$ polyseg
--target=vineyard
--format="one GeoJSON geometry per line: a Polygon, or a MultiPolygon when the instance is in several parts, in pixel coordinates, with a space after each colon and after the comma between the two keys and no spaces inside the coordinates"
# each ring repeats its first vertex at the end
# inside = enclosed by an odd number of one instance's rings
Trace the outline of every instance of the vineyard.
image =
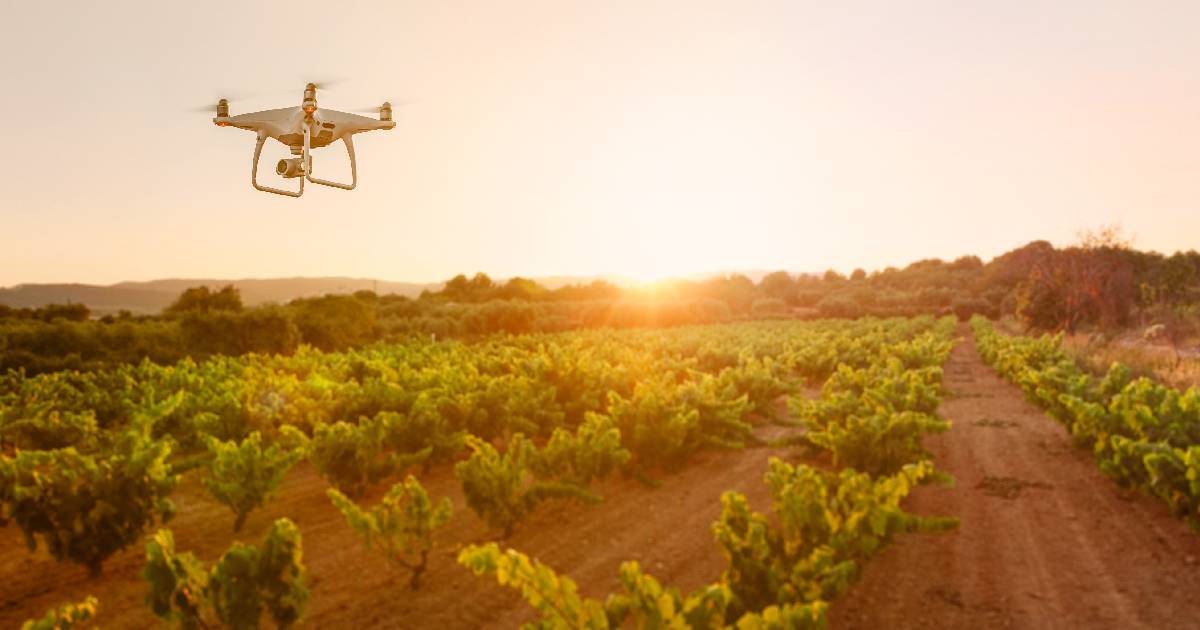
{"type": "Polygon", "coordinates": [[[1024,338],[1000,335],[989,321],[978,317],[972,321],[980,354],[1006,378],[1020,386],[1027,396],[1065,426],[1080,444],[1091,449],[1102,471],[1122,484],[1139,488],[1165,501],[1172,512],[1200,528],[1200,390],[1179,391],[1144,378],[1133,379],[1128,368],[1116,362],[1101,379],[1082,371],[1061,347],[1061,337],[1024,338]]]}
{"type": "MultiPolygon", "coordinates": [[[[881,572],[930,576],[895,566],[894,558],[917,546],[939,548],[968,535],[970,507],[924,499],[962,490],[956,455],[939,446],[965,430],[943,403],[955,390],[943,367],[964,330],[949,319],[920,318],[757,322],[654,330],[606,330],[377,345],[338,353],[304,349],[291,356],[246,355],[160,365],[148,361],[89,372],[9,373],[0,379],[0,570],[0,625],[40,627],[140,627],[155,624],[184,627],[511,627],[527,623],[549,628],[683,627],[814,628],[849,625],[842,606],[873,590],[881,572]]],[[[1118,366],[1103,380],[1088,376],[1063,355],[1054,339],[1008,338],[979,318],[971,323],[980,354],[1093,450],[1104,472],[1166,501],[1173,514],[1198,521],[1200,442],[1197,396],[1130,379],[1118,366]]]]}

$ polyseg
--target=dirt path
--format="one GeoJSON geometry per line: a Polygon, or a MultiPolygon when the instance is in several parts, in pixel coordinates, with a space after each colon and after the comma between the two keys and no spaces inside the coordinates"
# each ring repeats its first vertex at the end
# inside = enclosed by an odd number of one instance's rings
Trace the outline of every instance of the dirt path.
{"type": "MultiPolygon", "coordinates": [[[[459,483],[448,466],[421,477],[433,497],[451,496],[455,510],[451,523],[439,535],[421,591],[408,591],[406,574],[366,551],[325,495],[326,483],[303,463],[287,475],[277,500],[251,515],[238,539],[254,544],[261,540],[273,519],[286,515],[300,526],[311,591],[302,628],[514,628],[533,618],[532,609],[514,592],[487,578],[477,578],[455,563],[456,552],[466,542],[484,540],[487,528],[464,503],[459,483]]],[[[770,502],[763,479],[769,455],[786,455],[786,449],[756,448],[737,452],[703,452],[678,473],[660,476],[663,485],[652,488],[634,480],[614,479],[597,488],[606,499],[599,504],[547,503],[519,526],[508,544],[575,578],[584,594],[600,598],[618,588],[618,568],[624,560],[638,560],[646,571],[668,583],[689,590],[716,579],[725,566],[710,529],[720,512],[719,495],[728,489],[744,492],[756,506],[770,502]]],[[[137,544],[107,561],[104,576],[92,581],[81,568],[56,562],[42,550],[30,554],[15,527],[0,528],[0,628],[11,628],[59,603],[96,595],[102,606],[98,621],[103,628],[161,627],[143,602],[148,586],[139,574],[144,563],[144,544],[137,544]]],[[[205,563],[214,561],[233,541],[231,512],[206,497],[196,478],[189,478],[173,495],[180,514],[167,525],[174,531],[178,550],[195,552],[205,563]]],[[[376,503],[387,488],[378,486],[362,503],[376,503]]],[[[764,425],[762,437],[777,437],[788,431],[764,425]]]]}
{"type": "Polygon", "coordinates": [[[926,440],[939,467],[957,477],[954,488],[927,487],[916,490],[905,506],[914,513],[953,515],[962,519],[959,530],[945,534],[904,536],[867,566],[863,578],[834,608],[833,628],[971,628],[1200,628],[1200,535],[1170,516],[1158,500],[1125,491],[1102,475],[1087,451],[1073,447],[1066,430],[1024,399],[1019,389],[1000,379],[978,356],[968,329],[962,328],[964,339],[954,350],[946,366],[946,386],[951,392],[940,411],[955,423],[949,432],[926,440]]]}

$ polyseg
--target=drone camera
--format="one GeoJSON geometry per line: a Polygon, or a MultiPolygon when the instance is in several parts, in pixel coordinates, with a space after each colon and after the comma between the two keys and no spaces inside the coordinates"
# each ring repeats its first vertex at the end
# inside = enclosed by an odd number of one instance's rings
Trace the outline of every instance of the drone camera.
{"type": "Polygon", "coordinates": [[[294,178],[304,176],[304,171],[303,158],[294,158],[290,159],[281,159],[277,164],[276,173],[285,178],[294,178]]]}

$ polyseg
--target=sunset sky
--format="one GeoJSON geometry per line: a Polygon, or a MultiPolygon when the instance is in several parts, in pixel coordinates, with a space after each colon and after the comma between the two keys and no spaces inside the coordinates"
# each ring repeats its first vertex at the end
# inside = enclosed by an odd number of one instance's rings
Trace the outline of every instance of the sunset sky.
{"type": "MultiPolygon", "coordinates": [[[[522,1],[478,2],[193,2],[13,3],[0,23],[1,112],[5,125],[0,196],[0,286],[29,282],[111,282],[169,277],[364,276],[429,282],[483,269],[493,277],[620,273],[640,278],[731,269],[874,269],[929,257],[992,256],[1037,238],[1067,244],[1081,228],[1120,222],[1139,247],[1164,251],[1200,248],[1200,3],[1078,0],[985,2],[522,1]],[[312,185],[299,200],[255,192],[248,181],[254,134],[210,124],[211,115],[187,111],[227,95],[234,114],[299,104],[305,81],[332,77],[346,80],[318,96],[323,108],[371,107],[385,99],[413,102],[396,110],[397,128],[358,136],[359,188],[351,193],[312,185]]],[[[318,177],[348,174],[341,144],[315,153],[318,177]]],[[[264,179],[276,181],[271,166],[287,149],[273,141],[265,155],[264,179]]]]}

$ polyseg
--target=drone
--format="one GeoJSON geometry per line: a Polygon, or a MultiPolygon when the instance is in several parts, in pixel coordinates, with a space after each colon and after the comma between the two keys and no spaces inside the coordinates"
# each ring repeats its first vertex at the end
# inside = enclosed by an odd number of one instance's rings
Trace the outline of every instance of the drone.
{"type": "Polygon", "coordinates": [[[303,194],[305,181],[346,190],[353,190],[357,183],[357,177],[353,135],[374,130],[391,130],[394,126],[391,103],[385,101],[378,109],[378,119],[329,109],[318,108],[316,97],[317,87],[316,83],[308,83],[304,91],[302,104],[298,107],[291,107],[230,116],[228,99],[221,98],[218,102],[213,123],[220,127],[234,127],[255,132],[258,136],[253,158],[251,183],[255,190],[298,198],[303,194]],[[344,144],[349,157],[352,179],[349,184],[320,179],[313,176],[311,151],[331,144],[340,139],[344,144]],[[257,181],[258,167],[263,146],[268,138],[272,138],[289,147],[292,155],[300,157],[278,160],[275,173],[287,179],[299,178],[299,189],[294,191],[260,185],[257,181]]]}

